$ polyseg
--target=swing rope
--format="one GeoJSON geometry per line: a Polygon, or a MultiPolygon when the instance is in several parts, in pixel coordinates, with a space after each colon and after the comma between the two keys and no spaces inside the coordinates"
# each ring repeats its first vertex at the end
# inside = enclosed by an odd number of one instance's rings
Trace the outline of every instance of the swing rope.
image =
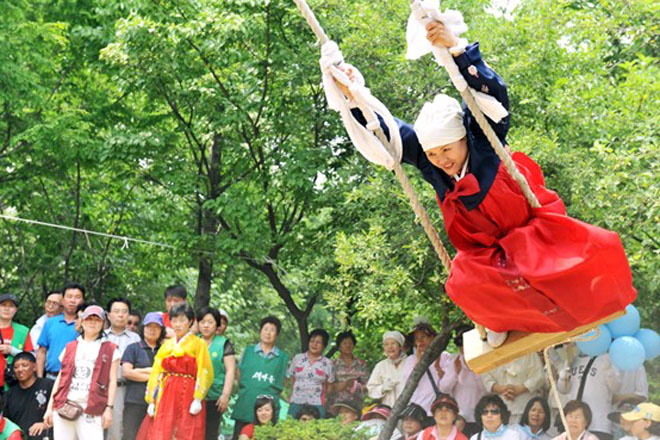
{"type": "MultiPolygon", "coordinates": [[[[550,346],[543,349],[543,354],[547,376],[549,380],[553,397],[558,408],[559,414],[568,440],[573,440],[568,428],[566,417],[559,395],[549,359],[549,350],[555,346],[550,346]]],[[[587,336],[589,332],[578,337],[569,338],[557,345],[566,344],[576,342],[587,342],[596,339],[600,334],[600,328],[596,326],[594,334],[587,336]]]]}
{"type": "Polygon", "coordinates": [[[545,366],[546,374],[548,379],[550,383],[551,393],[552,394],[558,409],[561,421],[564,427],[567,436],[567,440],[572,440],[572,437],[569,431],[565,414],[562,406],[560,397],[557,388],[556,382],[553,374],[548,352],[553,347],[549,346],[543,350],[543,355],[545,366]]]}
{"type": "MultiPolygon", "coordinates": [[[[508,172],[518,184],[529,203],[533,208],[537,208],[541,206],[531,189],[527,181],[517,168],[509,153],[504,147],[491,126],[475,99],[475,91],[469,87],[467,83],[461,74],[458,67],[448,49],[444,47],[433,46],[432,50],[435,57],[439,64],[445,67],[454,85],[460,93],[464,101],[493,148],[500,159],[504,164],[508,172]]],[[[416,19],[425,26],[425,25],[434,20],[419,0],[411,0],[411,9],[416,19]]]]}
{"type": "MultiPolygon", "coordinates": [[[[527,201],[534,209],[541,206],[526,179],[517,168],[511,156],[502,144],[475,99],[476,92],[470,87],[460,73],[458,67],[448,49],[444,48],[433,47],[434,54],[439,64],[445,67],[453,83],[457,89],[498,156],[510,174],[518,184],[527,201]]],[[[407,176],[403,170],[400,161],[395,160],[392,167],[426,233],[445,268],[450,271],[451,261],[435,229],[431,223],[426,210],[421,204],[407,176]]],[[[365,116],[368,122],[367,126],[376,136],[392,157],[396,157],[391,144],[386,138],[379,123],[377,128],[370,127],[377,120],[372,109],[366,105],[365,100],[360,97],[359,89],[354,89],[358,106],[365,116]]],[[[567,424],[566,417],[561,402],[552,370],[548,352],[554,346],[550,346],[543,349],[543,354],[547,376],[551,387],[551,392],[559,410],[560,418],[565,429],[567,440],[572,440],[567,424]]],[[[300,11],[321,44],[330,41],[311,10],[305,0],[294,0],[300,11]]],[[[417,20],[424,24],[433,20],[418,0],[411,0],[411,7],[417,20]]],[[[483,327],[475,323],[478,330],[484,340],[485,332],[483,327]]],[[[563,343],[576,341],[578,339],[570,338],[563,343]]],[[[597,334],[583,340],[589,340],[599,336],[597,334]]],[[[344,82],[346,86],[351,85],[344,82]]]]}
{"type": "MultiPolygon", "coordinates": [[[[421,203],[407,175],[403,169],[400,162],[395,160],[392,165],[393,170],[403,189],[407,196],[415,214],[422,224],[423,228],[433,247],[438,257],[449,274],[451,267],[451,259],[431,221],[427,211],[421,203]]],[[[313,12],[309,7],[305,0],[294,0],[298,8],[321,44],[322,45],[330,41],[323,29],[320,25],[313,12]]],[[[368,120],[379,122],[373,110],[366,104],[364,97],[360,92],[359,88],[352,88],[357,102],[358,106],[368,120]]],[[[372,130],[376,136],[392,157],[397,157],[392,150],[392,145],[387,139],[379,123],[376,123],[373,129],[367,124],[368,128],[372,130]]]]}
{"type": "Polygon", "coordinates": [[[467,90],[463,90],[461,95],[481,128],[500,159],[504,164],[509,173],[519,185],[521,190],[531,207],[536,208],[540,208],[541,206],[537,198],[531,189],[526,179],[518,169],[509,153],[503,146],[500,140],[497,136],[483,113],[477,105],[474,96],[467,90]]]}

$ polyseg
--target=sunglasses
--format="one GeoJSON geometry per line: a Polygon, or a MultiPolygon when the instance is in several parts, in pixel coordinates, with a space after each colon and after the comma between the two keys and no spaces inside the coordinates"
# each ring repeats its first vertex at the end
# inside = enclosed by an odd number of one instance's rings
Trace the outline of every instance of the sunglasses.
{"type": "Polygon", "coordinates": [[[262,394],[257,396],[257,399],[261,399],[263,398],[271,401],[271,403],[274,399],[273,396],[265,394],[262,394]]]}
{"type": "Polygon", "coordinates": [[[499,415],[501,414],[501,410],[499,408],[495,408],[493,409],[484,409],[481,411],[481,415],[486,415],[490,414],[495,415],[499,415]]]}

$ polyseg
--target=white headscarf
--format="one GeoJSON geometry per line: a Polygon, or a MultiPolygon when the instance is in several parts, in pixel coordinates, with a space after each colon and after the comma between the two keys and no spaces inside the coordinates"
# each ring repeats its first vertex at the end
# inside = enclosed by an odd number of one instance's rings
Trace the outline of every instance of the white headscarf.
{"type": "Polygon", "coordinates": [[[458,101],[444,94],[438,94],[431,103],[425,103],[414,125],[414,129],[417,135],[419,141],[424,151],[440,146],[446,145],[459,140],[466,135],[466,130],[463,124],[463,112],[458,101]]]}
{"type": "Polygon", "coordinates": [[[402,347],[404,346],[405,340],[404,336],[398,331],[388,331],[383,334],[383,341],[384,343],[387,339],[391,339],[395,341],[402,347]]]}

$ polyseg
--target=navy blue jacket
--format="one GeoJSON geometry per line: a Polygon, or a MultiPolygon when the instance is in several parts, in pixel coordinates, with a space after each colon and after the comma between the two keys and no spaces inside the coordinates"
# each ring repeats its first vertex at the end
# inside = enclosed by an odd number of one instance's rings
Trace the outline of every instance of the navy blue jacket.
{"type": "MultiPolygon", "coordinates": [[[[469,172],[475,175],[481,190],[475,194],[459,198],[468,210],[476,208],[486,196],[495,178],[499,167],[500,161],[469,109],[463,104],[464,115],[463,122],[466,128],[469,153],[469,172]]],[[[509,111],[509,103],[506,86],[503,81],[483,60],[480,53],[478,42],[466,47],[466,52],[454,58],[462,75],[473,89],[492,95],[509,111]]],[[[413,165],[420,170],[425,180],[433,186],[440,200],[443,201],[446,192],[454,189],[454,179],[432,164],[426,156],[414,130],[412,125],[396,118],[402,140],[403,152],[403,162],[413,165]]],[[[489,119],[490,124],[501,141],[505,146],[510,119],[509,115],[496,124],[489,119]]],[[[359,109],[355,108],[351,112],[357,121],[364,125],[366,121],[359,109]]],[[[389,140],[389,131],[383,120],[379,117],[383,129],[389,140]]]]}

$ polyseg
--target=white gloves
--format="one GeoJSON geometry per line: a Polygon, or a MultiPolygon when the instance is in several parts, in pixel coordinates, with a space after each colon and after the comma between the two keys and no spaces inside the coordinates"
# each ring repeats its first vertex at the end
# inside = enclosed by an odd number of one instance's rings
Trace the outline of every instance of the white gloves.
{"type": "Polygon", "coordinates": [[[195,398],[191,404],[190,409],[189,411],[191,415],[196,415],[201,412],[202,408],[202,404],[201,400],[195,398]]]}
{"type": "MultiPolygon", "coordinates": [[[[191,404],[189,411],[191,415],[196,415],[200,413],[202,409],[202,404],[201,400],[195,398],[191,404]]],[[[152,417],[154,416],[155,412],[155,403],[150,403],[147,409],[147,414],[152,417]]]]}

